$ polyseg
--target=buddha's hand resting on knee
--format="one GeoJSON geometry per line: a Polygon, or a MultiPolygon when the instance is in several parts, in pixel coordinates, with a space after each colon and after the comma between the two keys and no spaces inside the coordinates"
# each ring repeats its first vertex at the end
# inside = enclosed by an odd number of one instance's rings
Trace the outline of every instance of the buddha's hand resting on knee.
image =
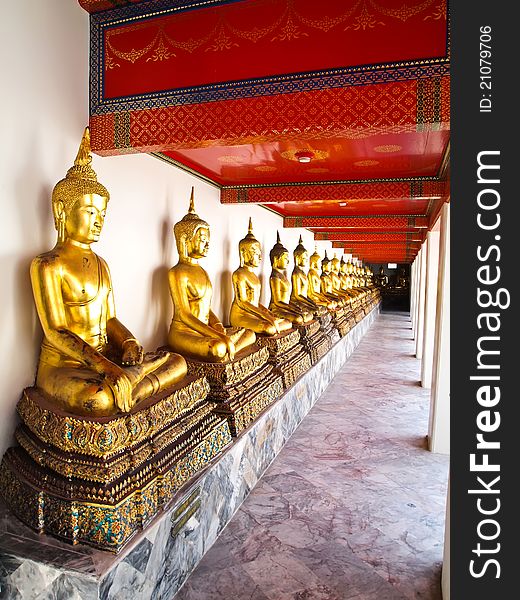
{"type": "Polygon", "coordinates": [[[107,365],[104,370],[104,376],[107,383],[113,393],[115,403],[122,412],[129,412],[134,405],[132,395],[133,389],[130,379],[126,374],[122,368],[112,363],[110,366],[107,365]]]}
{"type": "Polygon", "coordinates": [[[144,354],[143,352],[143,348],[135,339],[130,339],[123,342],[122,347],[123,352],[122,355],[122,364],[125,366],[130,366],[142,363],[144,354]]]}

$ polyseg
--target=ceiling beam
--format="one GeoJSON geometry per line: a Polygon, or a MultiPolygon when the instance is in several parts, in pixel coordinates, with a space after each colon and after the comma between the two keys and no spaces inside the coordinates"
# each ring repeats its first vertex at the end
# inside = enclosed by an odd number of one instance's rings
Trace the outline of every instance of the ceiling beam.
{"type": "Polygon", "coordinates": [[[314,239],[317,241],[350,242],[359,242],[363,241],[372,242],[400,241],[404,242],[409,241],[422,241],[421,237],[417,234],[412,234],[408,231],[396,232],[376,232],[372,233],[366,232],[346,232],[334,230],[330,232],[318,232],[314,234],[314,239]]]}
{"type": "Polygon", "coordinates": [[[224,186],[221,190],[220,201],[224,204],[256,204],[297,203],[304,211],[305,202],[329,201],[369,200],[374,201],[381,200],[416,199],[420,200],[429,199],[434,200],[444,198],[447,194],[447,186],[445,181],[439,181],[432,177],[418,177],[414,178],[377,179],[358,181],[324,181],[311,184],[307,183],[240,186],[224,186]]]}
{"type": "Polygon", "coordinates": [[[395,215],[397,216],[366,216],[344,217],[305,216],[301,217],[284,217],[283,226],[287,228],[310,228],[321,227],[329,229],[356,229],[361,231],[372,228],[379,231],[382,230],[404,230],[417,231],[428,228],[428,217],[423,215],[411,216],[395,215]]]}

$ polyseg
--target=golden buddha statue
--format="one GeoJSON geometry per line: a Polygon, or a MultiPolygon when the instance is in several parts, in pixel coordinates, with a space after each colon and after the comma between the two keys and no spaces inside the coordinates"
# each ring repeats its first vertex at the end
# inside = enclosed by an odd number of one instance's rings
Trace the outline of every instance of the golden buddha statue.
{"type": "Polygon", "coordinates": [[[208,274],[199,264],[198,260],[208,255],[210,232],[209,225],[195,213],[193,192],[192,188],[188,213],[174,225],[174,233],[180,261],[169,270],[169,283],[173,306],[173,316],[168,336],[168,343],[171,348],[184,356],[200,361],[216,362],[233,361],[236,353],[254,343],[256,338],[255,333],[251,330],[242,328],[228,332],[220,320],[211,309],[212,287],[208,274]]]}
{"type": "Polygon", "coordinates": [[[348,269],[349,262],[345,260],[343,255],[340,262],[339,276],[341,284],[341,290],[349,290],[352,284],[351,278],[349,274],[348,269]]]}
{"type": "Polygon", "coordinates": [[[131,333],[116,317],[111,279],[107,263],[92,251],[91,245],[99,240],[105,217],[109,194],[105,187],[99,183],[91,164],[89,129],[86,127],[74,165],[68,171],[66,177],[57,183],[52,193],[52,208],[59,239],[53,249],[35,258],[31,263],[30,274],[37,311],[44,332],[36,378],[36,387],[57,407],[77,415],[97,417],[114,415],[120,411],[129,412],[136,403],[176,383],[187,375],[186,363],[182,357],[168,352],[144,353],[143,348],[131,333]]]}
{"type": "Polygon", "coordinates": [[[300,236],[298,244],[293,253],[295,265],[291,276],[292,288],[290,298],[291,302],[299,304],[307,310],[313,313],[322,313],[327,306],[327,302],[309,298],[309,282],[307,273],[303,270],[308,266],[309,260],[309,256],[307,251],[303,244],[302,236],[300,236]]]}
{"type": "Polygon", "coordinates": [[[378,274],[375,278],[375,284],[380,287],[385,287],[388,285],[389,279],[387,275],[385,274],[383,265],[381,266],[378,274]]]}
{"type": "Polygon", "coordinates": [[[335,252],[333,257],[330,261],[330,276],[332,283],[333,292],[345,301],[346,304],[350,305],[353,294],[345,288],[340,275],[341,261],[337,257],[335,252]]]}
{"type": "Polygon", "coordinates": [[[321,266],[322,270],[321,275],[321,289],[322,293],[336,300],[338,304],[343,306],[350,302],[345,298],[341,296],[335,291],[333,278],[331,273],[332,269],[331,261],[328,257],[326,250],[325,255],[322,261],[321,266]]]}
{"type": "Polygon", "coordinates": [[[260,265],[262,254],[260,242],[253,235],[252,221],[250,217],[247,235],[239,243],[240,267],[232,274],[234,297],[230,313],[230,322],[232,326],[249,329],[259,334],[274,335],[293,328],[291,321],[277,316],[260,303],[261,282],[254,270],[260,265]]]}
{"type": "Polygon", "coordinates": [[[307,275],[309,284],[308,291],[308,295],[313,301],[324,305],[331,310],[335,309],[339,303],[337,299],[322,292],[320,271],[321,265],[321,256],[318,254],[316,246],[315,250],[309,259],[309,269],[307,275]]]}
{"type": "Polygon", "coordinates": [[[409,286],[409,278],[404,267],[402,267],[399,272],[399,274],[397,280],[397,287],[402,288],[408,288],[409,286]]]}
{"type": "Polygon", "coordinates": [[[311,312],[299,304],[291,301],[291,284],[287,276],[286,269],[289,262],[289,252],[281,243],[279,233],[277,233],[277,241],[270,252],[270,259],[272,267],[270,278],[271,300],[268,308],[275,314],[280,317],[290,321],[295,325],[302,325],[313,320],[313,316],[311,312]]]}

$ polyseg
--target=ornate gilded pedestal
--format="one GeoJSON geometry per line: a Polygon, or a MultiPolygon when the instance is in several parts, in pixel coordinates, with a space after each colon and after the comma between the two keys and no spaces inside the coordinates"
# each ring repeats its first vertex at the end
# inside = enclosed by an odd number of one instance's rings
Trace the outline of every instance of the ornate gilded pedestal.
{"type": "Polygon", "coordinates": [[[214,363],[205,362],[187,359],[188,373],[199,376],[205,375],[210,385],[210,392],[207,399],[213,404],[214,413],[227,418],[232,435],[235,436],[257,418],[265,408],[282,395],[283,391],[282,377],[269,361],[269,351],[256,343],[236,354],[233,361],[214,363]]]}
{"type": "Polygon", "coordinates": [[[76,543],[81,542],[116,553],[166,505],[176,491],[232,441],[227,420],[214,412],[213,406],[205,400],[210,388],[205,378],[187,377],[184,381],[156,396],[142,402],[128,413],[109,417],[87,417],[72,415],[56,408],[34,388],[26,388],[17,408],[22,421],[15,433],[19,446],[8,448],[0,466],[0,488],[2,496],[12,511],[33,529],[76,543]]]}
{"type": "Polygon", "coordinates": [[[281,376],[283,380],[283,386],[285,390],[293,385],[295,381],[309,369],[311,365],[310,355],[300,341],[301,335],[298,328],[287,331],[274,336],[258,336],[257,341],[258,345],[268,350],[269,356],[269,362],[273,367],[281,376]]]}
{"type": "Polygon", "coordinates": [[[333,309],[329,311],[331,315],[332,319],[332,323],[339,333],[340,337],[344,337],[351,329],[356,323],[354,319],[354,313],[350,310],[344,307],[340,307],[333,309]]]}
{"type": "Polygon", "coordinates": [[[304,325],[296,327],[300,333],[302,344],[305,349],[309,354],[312,366],[325,355],[331,349],[331,340],[324,334],[319,320],[316,318],[312,321],[304,325]]]}
{"type": "Polygon", "coordinates": [[[329,348],[333,348],[331,347],[340,340],[340,336],[338,330],[334,325],[330,311],[326,311],[325,314],[316,314],[315,317],[319,321],[321,330],[326,337],[329,341],[329,348]]]}

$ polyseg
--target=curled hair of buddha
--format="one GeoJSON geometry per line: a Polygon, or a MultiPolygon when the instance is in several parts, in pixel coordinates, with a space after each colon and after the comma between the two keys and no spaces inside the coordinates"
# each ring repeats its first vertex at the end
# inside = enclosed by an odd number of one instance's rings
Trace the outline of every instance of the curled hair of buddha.
{"type": "Polygon", "coordinates": [[[270,258],[271,264],[273,263],[275,259],[280,258],[284,253],[288,253],[288,251],[283,245],[281,242],[279,232],[277,232],[277,239],[276,243],[272,248],[270,251],[270,258]]]}
{"type": "Polygon", "coordinates": [[[203,227],[209,229],[209,224],[198,216],[195,211],[194,202],[194,187],[191,188],[190,202],[188,212],[181,220],[174,225],[174,234],[178,251],[180,256],[185,256],[186,252],[185,244],[187,239],[191,239],[199,228],[203,227]]]}
{"type": "Polygon", "coordinates": [[[293,255],[296,258],[302,255],[307,251],[303,244],[303,240],[301,235],[300,235],[298,244],[294,250],[293,255]]]}
{"type": "Polygon", "coordinates": [[[78,200],[85,195],[90,194],[96,194],[104,197],[109,201],[109,192],[102,184],[97,181],[97,176],[91,165],[92,159],[90,145],[90,132],[87,126],[84,131],[77,155],[73,165],[67,172],[65,178],[59,181],[55,186],[52,193],[52,203],[55,225],[58,232],[58,237],[59,241],[63,241],[64,237],[64,220],[78,200]]]}

